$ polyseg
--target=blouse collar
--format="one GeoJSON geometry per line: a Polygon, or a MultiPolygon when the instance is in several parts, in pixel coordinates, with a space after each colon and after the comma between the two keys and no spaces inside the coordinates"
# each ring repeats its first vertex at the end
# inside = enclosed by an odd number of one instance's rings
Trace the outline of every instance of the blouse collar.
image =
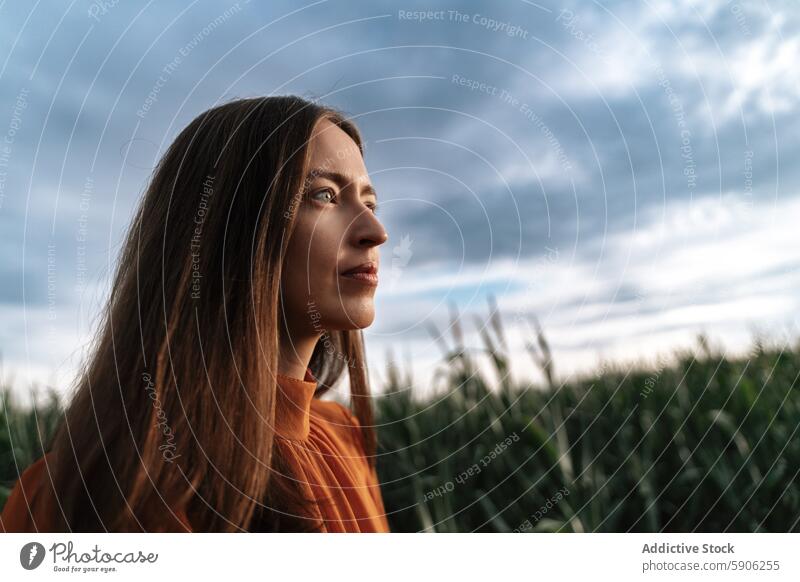
{"type": "Polygon", "coordinates": [[[293,440],[305,440],[309,434],[310,428],[310,408],[317,386],[317,380],[312,374],[310,368],[307,368],[303,380],[280,374],[276,375],[277,382],[276,399],[275,433],[282,438],[293,440]]]}

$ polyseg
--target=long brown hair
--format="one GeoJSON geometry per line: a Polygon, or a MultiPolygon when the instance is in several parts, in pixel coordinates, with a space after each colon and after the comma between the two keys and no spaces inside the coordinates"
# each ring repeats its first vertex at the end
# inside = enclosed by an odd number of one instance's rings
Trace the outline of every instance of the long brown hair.
{"type": "MultiPolygon", "coordinates": [[[[325,118],[342,128],[364,152],[358,129],[337,111],[294,95],[239,99],[205,111],[180,132],[158,164],[128,232],[93,348],[51,447],[53,484],[59,505],[57,523],[61,531],[181,531],[174,510],[185,510],[194,531],[273,531],[317,529],[321,526],[302,511],[307,505],[276,444],[274,424],[280,319],[280,275],[308,165],[308,143],[316,123],[325,118]]],[[[348,367],[353,412],[361,423],[368,462],[374,467],[375,437],[361,330],[328,333],[326,343],[318,342],[309,367],[319,383],[317,396],[331,388],[348,367]]]]}

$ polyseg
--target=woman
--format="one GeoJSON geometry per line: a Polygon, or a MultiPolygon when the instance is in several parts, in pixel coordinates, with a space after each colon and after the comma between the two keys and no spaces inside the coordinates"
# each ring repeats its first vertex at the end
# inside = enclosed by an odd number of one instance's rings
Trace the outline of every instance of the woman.
{"type": "Polygon", "coordinates": [[[96,344],[48,453],[22,474],[1,516],[5,531],[389,531],[375,470],[376,445],[361,330],[373,322],[379,247],[388,237],[375,213],[377,201],[364,165],[362,140],[356,127],[338,112],[293,96],[241,99],[208,110],[186,126],[160,161],[127,237],[96,344]],[[345,368],[349,374],[352,409],[318,398],[336,384],[345,368]]]}

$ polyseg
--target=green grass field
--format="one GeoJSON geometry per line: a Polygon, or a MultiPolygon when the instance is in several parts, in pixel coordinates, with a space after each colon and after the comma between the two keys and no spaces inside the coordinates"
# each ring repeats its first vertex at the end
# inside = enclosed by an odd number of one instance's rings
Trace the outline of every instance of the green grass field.
{"type": "Polygon", "coordinates": [[[17,477],[25,468],[43,455],[44,444],[48,443],[50,438],[54,432],[62,412],[61,402],[54,391],[49,391],[47,397],[43,402],[35,401],[33,407],[22,407],[17,404],[8,385],[3,385],[0,389],[0,509],[4,504],[17,477]]]}
{"type": "Polygon", "coordinates": [[[531,364],[539,366],[547,380],[544,386],[519,385],[510,379],[502,324],[496,317],[479,326],[485,347],[477,353],[464,349],[461,328],[453,317],[451,346],[442,341],[443,359],[436,396],[417,400],[407,377],[390,365],[390,394],[379,402],[381,426],[379,468],[385,502],[393,531],[484,532],[662,532],[776,532],[799,531],[800,411],[800,342],[792,346],[767,346],[756,340],[747,357],[730,359],[712,350],[701,334],[695,351],[673,354],[672,363],[655,369],[608,367],[594,376],[561,385],[555,380],[549,347],[540,329],[530,344],[531,364]],[[479,357],[493,363],[493,384],[476,370],[479,357]]]}

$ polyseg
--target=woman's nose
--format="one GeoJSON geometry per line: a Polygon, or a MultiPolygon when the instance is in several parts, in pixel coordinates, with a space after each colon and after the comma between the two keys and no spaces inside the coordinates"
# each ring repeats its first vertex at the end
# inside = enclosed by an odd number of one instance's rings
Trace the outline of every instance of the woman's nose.
{"type": "Polygon", "coordinates": [[[357,221],[359,224],[356,231],[358,246],[370,247],[378,246],[384,243],[388,240],[388,234],[382,224],[372,211],[367,210],[363,212],[357,221]]]}

